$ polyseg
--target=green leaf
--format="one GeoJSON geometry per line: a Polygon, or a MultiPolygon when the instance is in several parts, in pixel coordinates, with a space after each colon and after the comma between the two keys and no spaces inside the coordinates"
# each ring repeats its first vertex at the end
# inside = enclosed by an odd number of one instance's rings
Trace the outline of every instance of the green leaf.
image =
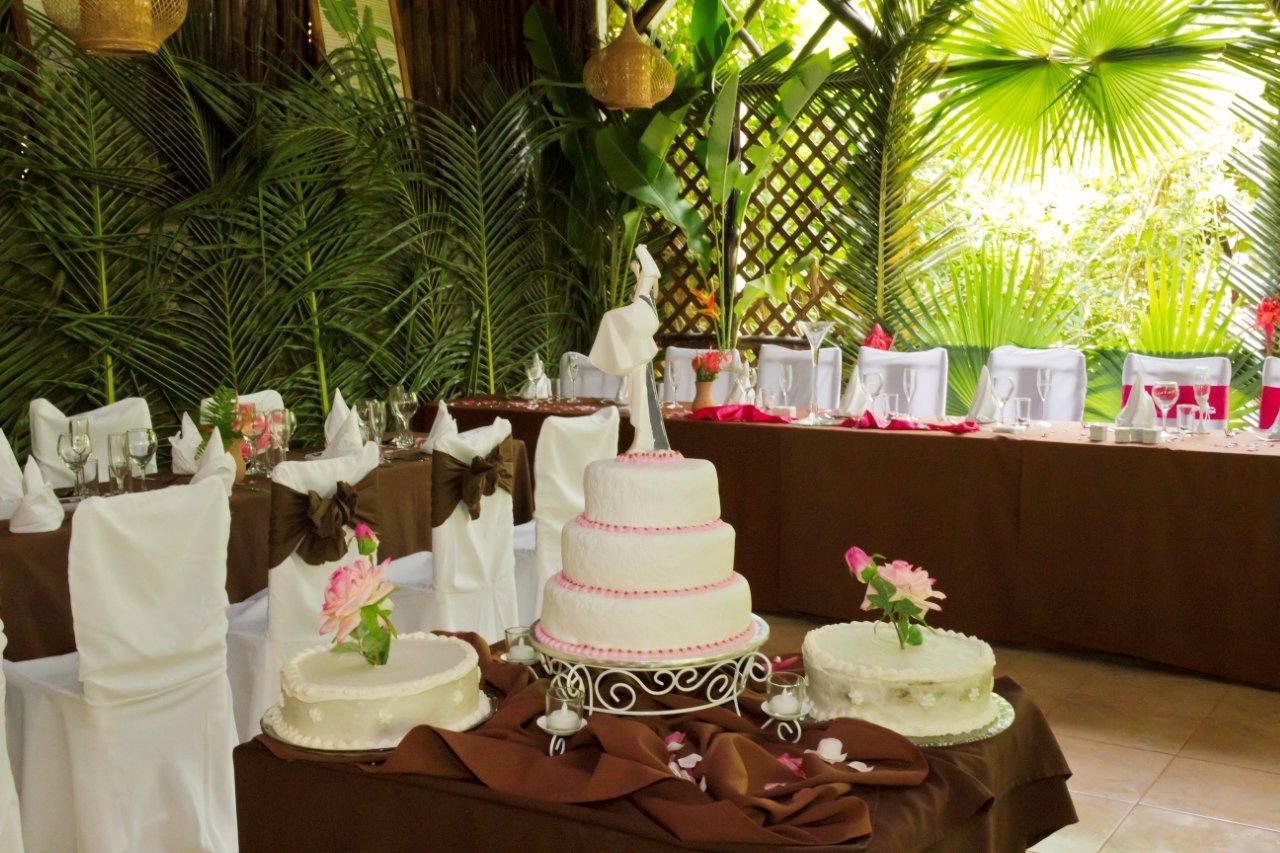
{"type": "Polygon", "coordinates": [[[690,23],[690,41],[692,45],[694,65],[699,73],[710,75],[723,57],[731,37],[730,27],[721,0],[694,0],[690,23]]]}
{"type": "Polygon", "coordinates": [[[737,183],[741,174],[739,160],[731,154],[737,132],[738,90],[738,75],[735,70],[717,95],[709,119],[703,158],[703,165],[707,176],[708,190],[713,205],[724,205],[737,183]]]}
{"type": "Polygon", "coordinates": [[[910,625],[907,629],[905,642],[909,645],[918,646],[922,644],[923,640],[923,636],[919,627],[915,625],[910,625]]]}

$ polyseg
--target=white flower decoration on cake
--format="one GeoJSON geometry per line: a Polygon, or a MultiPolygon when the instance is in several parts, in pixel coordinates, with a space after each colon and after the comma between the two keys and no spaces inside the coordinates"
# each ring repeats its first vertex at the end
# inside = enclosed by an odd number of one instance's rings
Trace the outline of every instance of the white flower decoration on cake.
{"type": "Polygon", "coordinates": [[[389,709],[384,708],[379,710],[376,716],[377,723],[381,728],[385,729],[390,727],[393,720],[392,714],[389,709]]]}
{"type": "Polygon", "coordinates": [[[860,706],[865,702],[865,698],[861,691],[855,689],[849,692],[848,696],[851,702],[856,706],[860,706]]]}
{"type": "Polygon", "coordinates": [[[464,693],[459,689],[453,692],[450,697],[450,701],[454,704],[461,704],[464,700],[464,693]]]}
{"type": "Polygon", "coordinates": [[[323,716],[322,712],[319,708],[313,707],[308,710],[308,716],[312,722],[318,724],[322,722],[323,716]]]}
{"type": "Polygon", "coordinates": [[[924,693],[920,695],[919,700],[920,705],[925,708],[932,708],[936,703],[936,696],[932,693],[924,693]]]}
{"type": "Polygon", "coordinates": [[[968,701],[975,701],[978,699],[980,691],[976,687],[970,689],[967,694],[968,701]]]}

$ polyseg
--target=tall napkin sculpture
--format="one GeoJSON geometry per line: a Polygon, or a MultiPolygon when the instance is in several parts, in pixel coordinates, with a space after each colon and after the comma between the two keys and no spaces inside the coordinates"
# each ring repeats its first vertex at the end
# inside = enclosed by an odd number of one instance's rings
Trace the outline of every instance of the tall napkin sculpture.
{"type": "Polygon", "coordinates": [[[633,301],[628,305],[610,310],[603,317],[589,356],[591,362],[609,375],[629,378],[630,420],[634,429],[635,437],[628,453],[670,449],[658,401],[652,361],[659,350],[654,338],[660,324],[655,301],[655,293],[660,271],[645,245],[637,245],[636,258],[630,266],[637,280],[633,301]]]}

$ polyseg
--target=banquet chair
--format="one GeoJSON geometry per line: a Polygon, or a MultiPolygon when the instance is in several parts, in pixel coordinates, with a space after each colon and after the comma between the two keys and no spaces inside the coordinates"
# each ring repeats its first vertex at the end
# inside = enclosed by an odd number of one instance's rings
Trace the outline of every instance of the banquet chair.
{"type": "MultiPolygon", "coordinates": [[[[378,446],[368,442],[358,452],[345,457],[281,462],[272,472],[272,514],[268,547],[270,564],[267,589],[231,607],[228,641],[228,668],[233,691],[236,724],[242,742],[258,733],[261,716],[278,698],[280,668],[301,650],[326,642],[318,633],[318,619],[328,579],[334,570],[359,558],[359,552],[349,524],[341,527],[342,539],[326,554],[311,552],[322,532],[308,517],[307,498],[312,492],[320,500],[333,500],[344,482],[356,491],[354,514],[358,520],[368,516],[361,504],[370,502],[363,486],[379,464],[378,446]]],[[[397,629],[405,633],[423,628],[424,603],[421,590],[401,589],[393,596],[397,629]]],[[[377,532],[375,519],[368,522],[377,532]]]]}
{"type": "MultiPolygon", "coordinates": [[[[786,399],[786,405],[809,408],[813,405],[811,379],[813,371],[812,356],[809,349],[797,350],[773,344],[761,344],[758,357],[758,387],[761,392],[772,391],[777,394],[777,403],[782,404],[781,385],[782,365],[792,365],[792,383],[786,399]]],[[[838,407],[841,387],[842,353],[838,347],[824,347],[819,350],[817,409],[832,410],[838,407]]]]}
{"type": "Polygon", "coordinates": [[[237,743],[226,667],[227,595],[225,590],[230,519],[229,501],[221,484],[213,480],[154,491],[84,500],[74,514],[68,560],[68,576],[77,653],[5,664],[9,745],[18,787],[26,849],[34,851],[92,850],[96,851],[235,850],[238,843],[231,753],[237,743]]]}
{"type": "Polygon", "coordinates": [[[579,417],[548,416],[543,422],[538,440],[535,462],[535,499],[536,557],[532,572],[519,562],[521,551],[517,550],[516,574],[521,624],[530,624],[541,610],[543,590],[547,581],[561,569],[561,537],[564,526],[584,510],[584,479],[586,468],[592,461],[616,457],[618,452],[620,417],[617,407],[608,406],[591,415],[579,417]]]}
{"type": "MultiPolygon", "coordinates": [[[[237,395],[237,404],[253,404],[256,410],[260,412],[279,410],[285,408],[282,396],[275,390],[266,389],[259,392],[237,395]]],[[[202,418],[208,407],[212,402],[212,398],[206,398],[201,401],[199,410],[202,418]]]]}
{"type": "Polygon", "coordinates": [[[883,379],[881,395],[899,395],[899,409],[904,413],[923,418],[941,418],[946,412],[948,381],[948,352],[942,347],[913,352],[894,352],[863,346],[859,348],[858,369],[864,381],[868,373],[879,373],[883,379]],[[915,395],[909,407],[904,388],[904,370],[915,367],[917,377],[915,395]]]}
{"type": "MultiPolygon", "coordinates": [[[[681,402],[693,401],[696,391],[696,379],[692,364],[692,358],[708,350],[704,348],[690,348],[674,346],[667,346],[664,357],[668,366],[663,378],[663,399],[681,402]]],[[[741,354],[736,350],[731,353],[731,362],[725,365],[712,384],[712,396],[716,405],[723,405],[728,401],[733,385],[733,372],[741,365],[741,354]]]]}
{"type": "MultiPolygon", "coordinates": [[[[31,455],[35,457],[47,482],[57,488],[73,486],[75,481],[72,473],[59,457],[57,447],[58,437],[68,431],[71,417],[88,417],[91,443],[91,458],[98,461],[98,479],[104,483],[109,476],[106,458],[108,451],[108,435],[134,428],[151,427],[152,422],[148,404],[143,398],[131,397],[93,410],[67,416],[49,401],[42,398],[31,401],[29,408],[29,425],[31,441],[31,455]]],[[[158,470],[154,456],[146,469],[149,474],[158,470]]]]}
{"type": "Polygon", "coordinates": [[[1259,424],[1260,429],[1268,430],[1274,425],[1277,415],[1280,411],[1280,357],[1268,356],[1264,362],[1262,373],[1262,385],[1260,405],[1259,424]]]}
{"type": "MultiPolygon", "coordinates": [[[[21,827],[20,805],[9,756],[4,705],[0,705],[0,850],[22,853],[24,849],[21,827]]],[[[6,692],[5,676],[0,669],[0,702],[3,703],[6,692]]],[[[0,656],[7,646],[7,638],[0,622],[0,656]]]]}
{"type": "Polygon", "coordinates": [[[569,396],[570,388],[568,381],[568,367],[571,363],[577,366],[576,378],[572,386],[573,396],[606,399],[616,399],[623,379],[608,374],[592,363],[586,355],[576,352],[566,352],[561,356],[559,375],[561,396],[569,396]]]}
{"type": "Polygon", "coordinates": [[[1081,350],[1067,348],[1037,349],[1007,345],[993,348],[986,364],[992,377],[1007,376],[1015,382],[1012,398],[1024,397],[1031,400],[1032,411],[1038,419],[1049,421],[1078,422],[1083,416],[1087,384],[1086,358],[1081,350]],[[1041,404],[1037,385],[1038,371],[1043,368],[1051,370],[1052,383],[1046,401],[1041,404]]]}
{"type": "MultiPolygon", "coordinates": [[[[1164,358],[1129,352],[1123,366],[1122,406],[1127,402],[1137,375],[1141,373],[1144,385],[1148,393],[1154,381],[1167,380],[1178,382],[1179,388],[1178,404],[1195,404],[1193,385],[1197,370],[1205,369],[1209,372],[1210,390],[1208,402],[1209,414],[1204,425],[1212,429],[1225,429],[1229,415],[1228,404],[1232,367],[1229,359],[1223,356],[1164,358]]],[[[1169,416],[1162,426],[1176,423],[1176,407],[1169,410],[1169,416]]]]}

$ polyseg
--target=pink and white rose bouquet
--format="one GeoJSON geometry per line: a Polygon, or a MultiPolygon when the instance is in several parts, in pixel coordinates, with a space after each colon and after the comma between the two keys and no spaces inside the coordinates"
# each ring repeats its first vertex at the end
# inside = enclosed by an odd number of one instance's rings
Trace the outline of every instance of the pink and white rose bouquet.
{"type": "Polygon", "coordinates": [[[376,565],[363,557],[348,565],[341,566],[332,573],[325,591],[320,617],[320,635],[335,633],[333,652],[358,652],[373,666],[387,663],[391,638],[397,634],[390,618],[393,605],[389,597],[397,589],[385,578],[389,560],[376,565]]]}
{"type": "Polygon", "coordinates": [[[933,599],[945,599],[945,595],[934,588],[936,581],[927,571],[901,560],[887,561],[880,555],[871,555],[855,545],[846,552],[845,561],[853,577],[868,585],[861,607],[862,611],[881,610],[883,620],[894,626],[901,647],[923,643],[921,626],[928,627],[926,620],[929,611],[940,611],[941,607],[933,599]]]}

